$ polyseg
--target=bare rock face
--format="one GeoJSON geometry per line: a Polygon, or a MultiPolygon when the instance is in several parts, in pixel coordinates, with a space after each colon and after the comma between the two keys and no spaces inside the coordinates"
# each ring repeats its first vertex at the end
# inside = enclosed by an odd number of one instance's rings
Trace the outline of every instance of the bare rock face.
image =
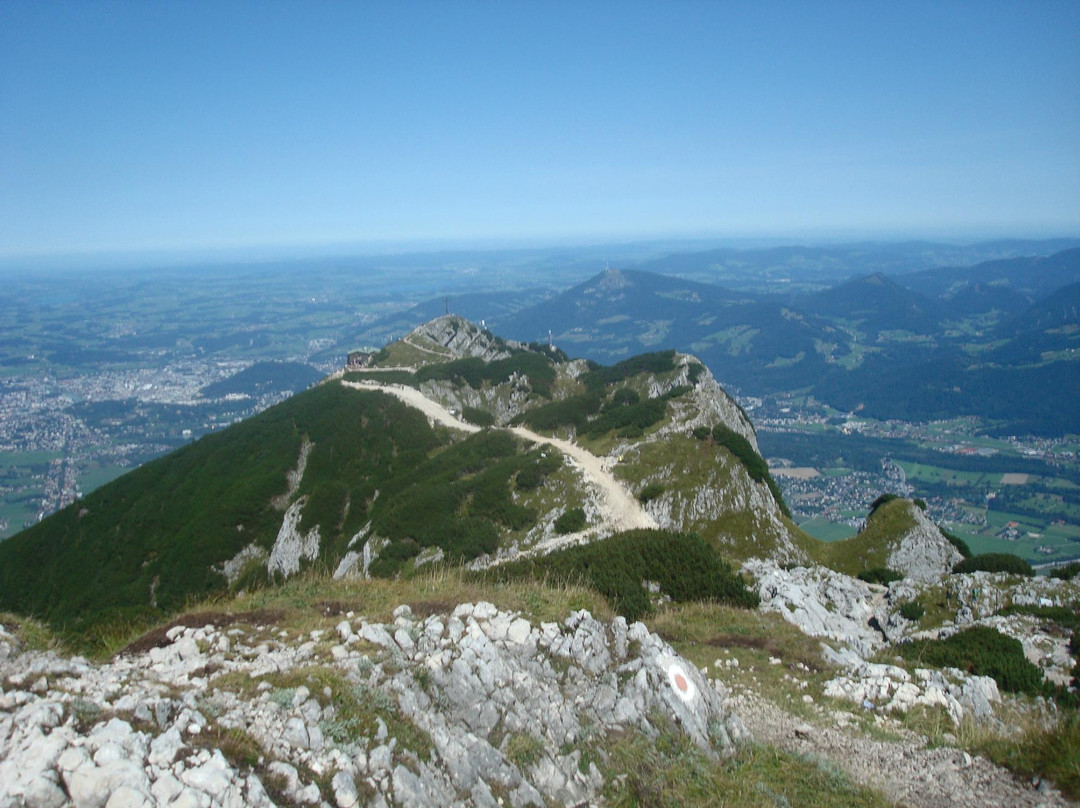
{"type": "Polygon", "coordinates": [[[711,425],[716,417],[731,429],[748,440],[756,452],[760,453],[753,425],[744,411],[732,397],[719,384],[708,369],[704,368],[700,373],[697,386],[691,396],[694,405],[706,417],[704,423],[711,425]]]}
{"type": "Polygon", "coordinates": [[[993,705],[1001,701],[996,681],[992,678],[972,675],[956,669],[941,671],[917,668],[913,678],[905,669],[892,665],[860,661],[851,665],[847,671],[827,682],[824,691],[826,696],[852,701],[867,709],[876,708],[889,712],[905,713],[916,707],[944,707],[954,725],[959,726],[966,714],[981,719],[993,716],[993,705]]]}
{"type": "MultiPolygon", "coordinates": [[[[691,450],[674,461],[652,461],[650,470],[640,481],[641,486],[657,482],[665,491],[647,503],[647,511],[663,528],[693,531],[717,541],[729,556],[765,555],[784,563],[804,563],[808,560],[767,485],[752,480],[735,457],[699,459],[691,450]],[[694,479],[694,486],[679,486],[679,479],[694,479]]],[[[649,443],[684,439],[698,428],[712,429],[718,422],[745,438],[758,451],[755,429],[742,409],[720,386],[709,371],[703,367],[696,373],[696,383],[691,391],[672,400],[669,405],[672,416],[669,423],[650,436],[644,443],[620,445],[612,453],[617,456],[624,453],[633,461],[641,446],[649,443]]],[[[653,396],[663,395],[673,387],[690,384],[690,365],[698,360],[683,354],[679,359],[682,368],[666,387],[658,386],[649,393],[653,396]]]]}
{"type": "Polygon", "coordinates": [[[492,361],[505,358],[511,355],[510,349],[516,347],[525,347],[516,342],[498,340],[466,319],[455,315],[448,315],[435,319],[416,328],[410,335],[425,338],[448,350],[457,358],[476,357],[488,361],[492,361]]]}
{"type": "Polygon", "coordinates": [[[300,571],[301,562],[305,560],[310,561],[318,557],[320,545],[320,534],[317,526],[306,533],[302,533],[299,526],[301,521],[303,508],[307,501],[307,497],[302,497],[292,504],[286,512],[280,529],[267,563],[268,571],[272,574],[279,574],[287,577],[300,571]]]}
{"type": "Polygon", "coordinates": [[[888,558],[886,566],[901,573],[908,578],[925,583],[934,582],[950,572],[954,565],[963,560],[963,556],[945,537],[937,526],[926,515],[921,508],[912,504],[908,507],[916,524],[900,538],[888,558]]]}
{"type": "Polygon", "coordinates": [[[860,659],[869,656],[885,644],[885,636],[870,623],[879,616],[874,592],[865,582],[821,566],[786,569],[774,562],[751,558],[742,568],[755,579],[763,610],[777,612],[808,635],[830,639],[854,651],[860,659]]]}
{"type": "Polygon", "coordinates": [[[0,806],[273,806],[268,790],[295,804],[458,806],[594,804],[603,796],[604,776],[586,757],[609,732],[683,732],[710,757],[725,754],[749,734],[725,703],[727,692],[640,623],[602,622],[581,610],[562,623],[535,623],[482,601],[419,620],[403,605],[388,625],[353,617],[295,636],[275,626],[172,627],[155,647],[99,665],[46,653],[20,651],[12,635],[0,628],[0,806]],[[351,703],[374,713],[362,720],[345,708],[351,703]],[[236,745],[258,751],[238,761],[236,745]],[[334,701],[334,689],[356,701],[334,701]]]}

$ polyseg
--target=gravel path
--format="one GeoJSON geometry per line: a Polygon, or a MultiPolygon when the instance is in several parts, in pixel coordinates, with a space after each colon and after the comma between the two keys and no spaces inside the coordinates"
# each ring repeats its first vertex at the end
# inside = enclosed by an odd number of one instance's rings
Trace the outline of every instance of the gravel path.
{"type": "Polygon", "coordinates": [[[776,705],[751,694],[742,693],[732,697],[730,704],[759,742],[773,745],[791,752],[824,758],[847,773],[855,781],[879,790],[898,805],[907,808],[941,808],[945,806],[963,806],[967,808],[1056,808],[1073,805],[1056,791],[1043,786],[1039,788],[981,757],[974,757],[961,750],[947,747],[927,748],[924,741],[876,741],[862,736],[857,729],[829,728],[809,725],[776,705]]]}
{"type": "Polygon", "coordinates": [[[415,349],[437,357],[443,360],[453,360],[455,356],[453,352],[447,351],[441,352],[415,343],[409,340],[408,335],[407,335],[401,339],[403,343],[415,349]]]}
{"type": "MultiPolygon", "coordinates": [[[[517,436],[534,443],[552,446],[567,456],[602,493],[601,515],[603,519],[602,523],[586,531],[551,538],[541,542],[520,557],[531,555],[544,555],[560,548],[588,541],[599,532],[659,527],[652,516],[645,511],[637,500],[611,473],[600,458],[570,441],[544,436],[523,427],[514,427],[510,430],[517,436]]],[[[418,409],[432,420],[445,426],[471,433],[480,432],[480,427],[461,420],[440,404],[426,397],[417,389],[401,385],[387,385],[372,381],[356,382],[341,381],[343,385],[356,389],[377,390],[395,396],[407,404],[418,409]]]]}

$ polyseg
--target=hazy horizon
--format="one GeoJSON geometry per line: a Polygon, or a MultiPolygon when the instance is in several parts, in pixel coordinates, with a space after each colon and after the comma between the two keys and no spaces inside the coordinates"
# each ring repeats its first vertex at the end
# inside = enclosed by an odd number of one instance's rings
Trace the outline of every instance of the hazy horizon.
{"type": "Polygon", "coordinates": [[[41,3],[13,0],[0,5],[0,258],[32,261],[79,255],[299,253],[550,247],[627,242],[765,240],[781,243],[1070,237],[1080,231],[1080,5],[1070,2],[868,4],[836,0],[822,4],[721,2],[484,4],[480,3],[41,3]]]}

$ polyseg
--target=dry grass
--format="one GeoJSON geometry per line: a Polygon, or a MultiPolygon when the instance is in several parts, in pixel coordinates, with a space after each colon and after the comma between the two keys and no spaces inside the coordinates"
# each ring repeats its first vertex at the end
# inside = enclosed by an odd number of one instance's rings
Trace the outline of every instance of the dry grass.
{"type": "Polygon", "coordinates": [[[652,808],[747,806],[751,808],[774,808],[779,805],[794,808],[883,808],[888,804],[880,794],[852,783],[840,770],[826,761],[785,753],[773,747],[751,745],[741,749],[731,758],[718,763],[709,760],[680,733],[663,730],[654,742],[635,734],[624,735],[610,743],[609,763],[605,765],[609,804],[617,808],[645,806],[652,808]]]}
{"type": "Polygon", "coordinates": [[[750,659],[766,663],[769,657],[779,657],[784,664],[801,663],[812,670],[819,670],[822,666],[820,642],[804,634],[777,614],[708,603],[689,603],[667,606],[645,620],[650,629],[658,633],[681,653],[700,667],[713,664],[719,650],[726,648],[738,648],[747,651],[750,659]]]}
{"type": "Polygon", "coordinates": [[[600,619],[611,619],[615,614],[602,596],[578,584],[555,579],[504,583],[466,574],[461,568],[434,567],[407,578],[335,581],[325,575],[312,572],[297,577],[283,584],[233,596],[224,595],[199,603],[180,616],[151,627],[117,624],[108,635],[98,656],[109,657],[118,653],[139,651],[163,644],[167,630],[176,625],[198,627],[208,624],[221,626],[239,623],[263,627],[270,625],[294,635],[332,629],[347,612],[377,622],[391,622],[393,609],[402,604],[409,605],[418,616],[449,612],[459,603],[490,601],[502,610],[516,611],[533,621],[563,621],[572,612],[585,608],[600,619]]]}
{"type": "Polygon", "coordinates": [[[0,612],[0,625],[10,634],[14,637],[23,649],[36,651],[55,650],[61,648],[61,643],[47,625],[40,621],[29,617],[18,616],[7,612],[0,612]]]}

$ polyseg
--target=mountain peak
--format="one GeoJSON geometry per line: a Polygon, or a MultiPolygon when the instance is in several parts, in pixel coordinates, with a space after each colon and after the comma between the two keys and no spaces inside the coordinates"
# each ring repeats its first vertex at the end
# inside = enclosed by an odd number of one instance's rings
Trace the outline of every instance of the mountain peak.
{"type": "Polygon", "coordinates": [[[607,269],[599,276],[599,280],[596,286],[596,290],[606,293],[624,289],[632,285],[632,283],[625,273],[618,269],[607,269]]]}
{"type": "Polygon", "coordinates": [[[427,349],[443,349],[445,360],[475,357],[490,361],[509,357],[515,349],[525,347],[519,343],[503,340],[480,326],[461,316],[450,314],[434,319],[417,327],[405,337],[405,342],[424,350],[424,343],[432,343],[427,349]]]}

